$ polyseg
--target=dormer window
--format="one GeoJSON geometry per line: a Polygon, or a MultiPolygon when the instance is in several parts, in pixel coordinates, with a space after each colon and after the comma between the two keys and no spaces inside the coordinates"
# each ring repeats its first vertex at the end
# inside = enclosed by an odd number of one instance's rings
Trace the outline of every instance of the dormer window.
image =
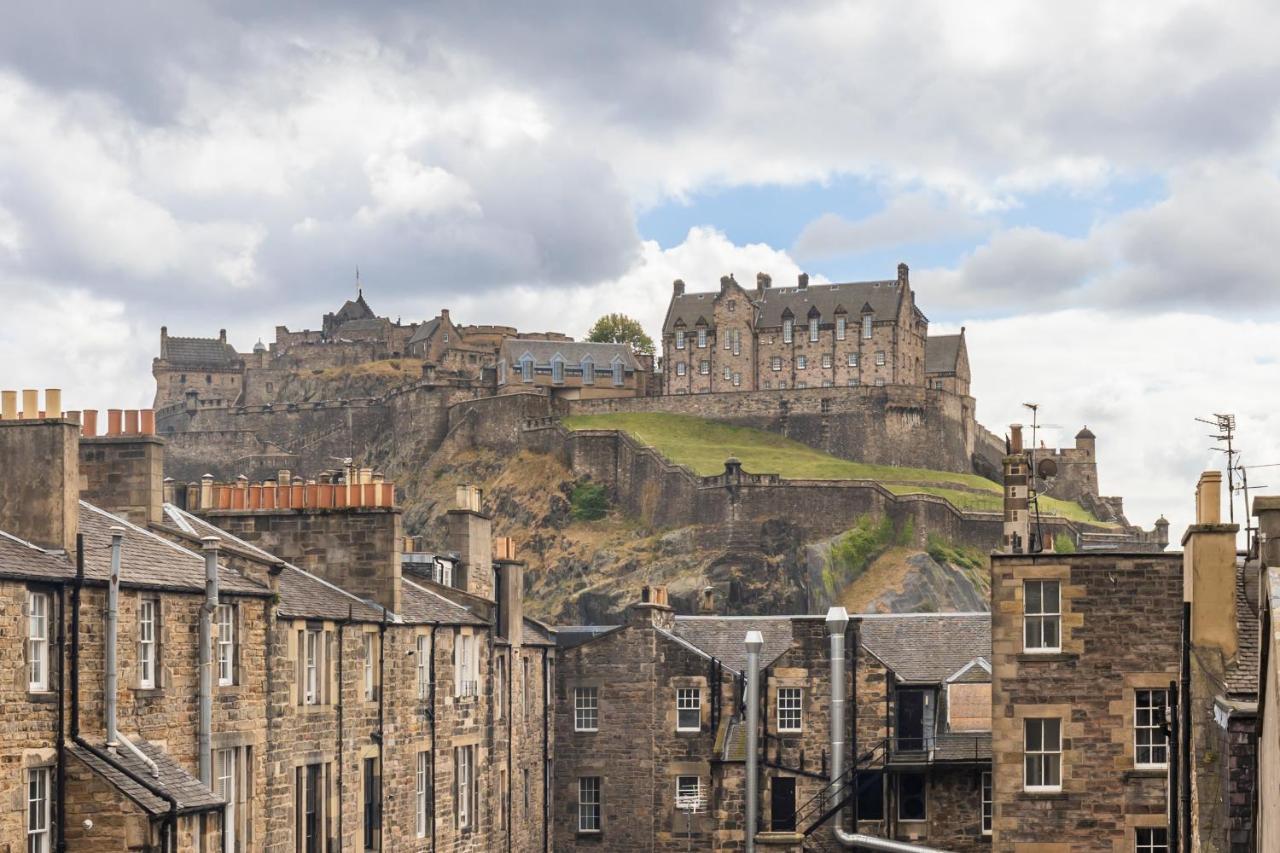
{"type": "Polygon", "coordinates": [[[674,334],[675,336],[675,345],[676,349],[681,350],[685,348],[685,330],[676,330],[674,334]]]}
{"type": "Polygon", "coordinates": [[[862,318],[862,337],[869,340],[872,336],[872,332],[873,314],[864,314],[862,318]]]}
{"type": "Polygon", "coordinates": [[[564,360],[558,353],[551,359],[552,384],[562,384],[564,381],[564,360]]]}
{"type": "Polygon", "coordinates": [[[790,344],[793,340],[793,321],[791,317],[784,317],[782,325],[783,343],[790,344]]]}
{"type": "Polygon", "coordinates": [[[818,342],[819,326],[819,318],[816,316],[811,316],[808,321],[809,335],[809,342],[818,342]]]}
{"type": "Polygon", "coordinates": [[[837,315],[835,322],[835,331],[837,340],[846,340],[846,318],[842,315],[837,315]]]}
{"type": "Polygon", "coordinates": [[[583,384],[589,385],[594,384],[595,378],[595,370],[593,360],[588,356],[583,359],[581,363],[582,379],[583,384]]]}
{"type": "Polygon", "coordinates": [[[528,353],[521,357],[520,363],[521,378],[524,383],[532,383],[534,378],[534,363],[532,358],[528,353]]]}
{"type": "Polygon", "coordinates": [[[697,328],[697,344],[698,348],[706,348],[707,344],[707,330],[704,328],[697,328]]]}
{"type": "Polygon", "coordinates": [[[612,363],[612,381],[614,386],[622,386],[624,383],[624,367],[621,359],[615,357],[612,363]]]}

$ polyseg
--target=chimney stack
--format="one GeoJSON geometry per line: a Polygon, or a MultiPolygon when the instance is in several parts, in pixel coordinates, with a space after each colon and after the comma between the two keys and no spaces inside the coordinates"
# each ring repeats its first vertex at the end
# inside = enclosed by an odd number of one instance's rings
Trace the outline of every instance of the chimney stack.
{"type": "Polygon", "coordinates": [[[647,584],[642,588],[640,601],[631,605],[627,611],[627,624],[659,627],[670,630],[674,625],[674,610],[669,606],[667,586],[663,585],[647,584]]]}
{"type": "MultiPolygon", "coordinates": [[[[5,391],[0,394],[0,469],[5,473],[0,479],[0,530],[44,548],[73,554],[78,530],[79,468],[77,448],[80,426],[70,418],[56,417],[39,418],[39,400],[30,400],[24,392],[24,406],[32,415],[18,419],[16,391],[5,391]]],[[[61,409],[60,395],[55,388],[45,394],[46,409],[61,409]]]]}
{"type": "Polygon", "coordinates": [[[496,577],[497,629],[498,635],[506,638],[512,646],[519,646],[522,642],[523,614],[523,576],[524,564],[516,559],[514,540],[506,537],[498,537],[493,540],[494,573],[496,577]]]}
{"type": "Polygon", "coordinates": [[[105,436],[96,436],[96,413],[86,418],[79,444],[79,490],[85,500],[140,525],[163,521],[164,481],[164,441],[154,434],[154,413],[150,410],[113,410],[108,410],[108,428],[105,436]]]}
{"type": "Polygon", "coordinates": [[[1280,496],[1260,496],[1253,499],[1253,515],[1259,519],[1258,528],[1260,535],[1259,555],[1265,567],[1280,567],[1280,496]]]}
{"type": "Polygon", "coordinates": [[[675,279],[673,282],[673,296],[682,296],[685,292],[685,282],[681,279],[675,279]]]}
{"type": "Polygon", "coordinates": [[[492,556],[493,552],[492,535],[492,518],[481,512],[482,494],[478,487],[464,484],[457,487],[456,492],[457,507],[446,512],[449,548],[459,554],[462,582],[461,587],[467,592],[489,599],[494,599],[492,556]]]}
{"type": "Polygon", "coordinates": [[[1028,552],[1030,536],[1030,504],[1029,500],[1030,470],[1029,460],[1022,450],[1022,434],[1021,425],[1013,423],[1010,427],[1010,452],[1003,458],[1003,501],[1004,515],[1002,545],[1002,552],[1015,554],[1028,552]]]}
{"type": "Polygon", "coordinates": [[[1193,646],[1215,648],[1228,660],[1236,654],[1237,634],[1235,606],[1236,538],[1238,525],[1221,523],[1222,475],[1220,471],[1204,471],[1200,477],[1196,490],[1196,522],[1188,528],[1182,539],[1184,551],[1184,600],[1192,604],[1192,623],[1191,638],[1193,646]]]}
{"type": "Polygon", "coordinates": [[[762,294],[771,287],[771,276],[764,272],[758,272],[756,277],[757,283],[757,287],[756,287],[758,294],[762,294]]]}
{"type": "Polygon", "coordinates": [[[904,263],[899,263],[897,269],[898,278],[897,279],[898,283],[904,285],[908,284],[909,279],[908,275],[909,271],[908,265],[904,263]]]}
{"type": "Polygon", "coordinates": [[[1023,452],[1023,444],[1022,425],[1016,423],[1010,425],[1010,451],[1014,454],[1019,454],[1023,452]]]}
{"type": "Polygon", "coordinates": [[[720,290],[722,294],[727,292],[734,281],[732,275],[725,275],[720,278],[720,290]]]}
{"type": "Polygon", "coordinates": [[[809,282],[809,277],[808,273],[800,273],[798,277],[798,288],[802,290],[807,289],[809,282]]]}

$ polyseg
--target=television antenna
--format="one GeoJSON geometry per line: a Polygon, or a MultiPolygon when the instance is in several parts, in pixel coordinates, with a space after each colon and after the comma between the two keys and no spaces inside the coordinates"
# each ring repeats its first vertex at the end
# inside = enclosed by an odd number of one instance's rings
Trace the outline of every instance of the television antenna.
{"type": "Polygon", "coordinates": [[[1213,451],[1226,453],[1227,458],[1227,465],[1229,508],[1229,521],[1234,524],[1234,504],[1236,460],[1239,454],[1234,448],[1233,443],[1236,426],[1236,418],[1234,414],[1215,413],[1212,420],[1204,418],[1194,418],[1198,422],[1207,424],[1216,428],[1218,434],[1208,436],[1226,447],[1216,446],[1209,448],[1213,451]]]}

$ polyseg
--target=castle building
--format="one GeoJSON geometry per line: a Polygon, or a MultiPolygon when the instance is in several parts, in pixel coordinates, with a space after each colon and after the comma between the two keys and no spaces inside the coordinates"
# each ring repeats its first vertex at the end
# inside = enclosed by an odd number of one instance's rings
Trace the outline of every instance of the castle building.
{"type": "Polygon", "coordinates": [[[0,638],[20,677],[5,698],[11,721],[0,738],[0,845],[42,853],[65,849],[184,851],[549,850],[549,776],[554,743],[547,717],[555,658],[554,633],[522,615],[522,567],[509,540],[494,540],[477,490],[462,490],[463,507],[448,514],[455,571],[448,583],[405,567],[394,486],[361,469],[308,482],[285,473],[269,483],[202,484],[179,490],[162,482],[163,441],[152,434],[150,413],[111,413],[107,436],[95,436],[96,412],[65,416],[54,393],[39,412],[33,392],[26,416],[13,411],[7,391],[0,426],[0,596],[12,625],[0,638]]]}
{"type": "Polygon", "coordinates": [[[245,371],[245,359],[227,342],[226,329],[220,330],[217,338],[170,337],[166,327],[162,326],[160,334],[160,355],[153,360],[152,372],[156,381],[155,408],[183,401],[191,393],[199,400],[236,399],[241,395],[245,371]]]}
{"type": "Polygon", "coordinates": [[[795,287],[773,287],[770,275],[759,273],[754,291],[743,288],[730,276],[722,277],[718,293],[686,293],[684,281],[676,280],[662,329],[664,394],[682,394],[827,387],[902,385],[926,386],[968,395],[969,371],[964,335],[948,336],[933,348],[933,368],[927,362],[928,319],[916,306],[906,265],[900,263],[896,280],[810,285],[808,274],[801,274],[795,287]]]}
{"type": "Polygon", "coordinates": [[[562,399],[586,399],[606,397],[637,397],[647,395],[648,371],[628,344],[516,339],[505,339],[501,345],[497,367],[497,393],[514,393],[538,389],[562,399]]]}

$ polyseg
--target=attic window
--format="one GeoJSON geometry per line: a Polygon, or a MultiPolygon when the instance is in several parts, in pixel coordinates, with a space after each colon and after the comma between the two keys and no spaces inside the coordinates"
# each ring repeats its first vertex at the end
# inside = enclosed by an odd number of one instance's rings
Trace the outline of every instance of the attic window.
{"type": "Polygon", "coordinates": [[[810,317],[808,322],[809,330],[809,342],[818,342],[819,322],[819,318],[815,316],[816,317],[810,317]]]}
{"type": "Polygon", "coordinates": [[[685,349],[685,330],[675,330],[675,343],[676,349],[685,349]]]}
{"type": "Polygon", "coordinates": [[[873,314],[865,314],[862,319],[862,337],[869,340],[872,336],[872,332],[873,314]]]}
{"type": "Polygon", "coordinates": [[[782,327],[783,333],[783,343],[792,343],[793,339],[793,320],[789,317],[783,319],[783,323],[782,327]]]}

